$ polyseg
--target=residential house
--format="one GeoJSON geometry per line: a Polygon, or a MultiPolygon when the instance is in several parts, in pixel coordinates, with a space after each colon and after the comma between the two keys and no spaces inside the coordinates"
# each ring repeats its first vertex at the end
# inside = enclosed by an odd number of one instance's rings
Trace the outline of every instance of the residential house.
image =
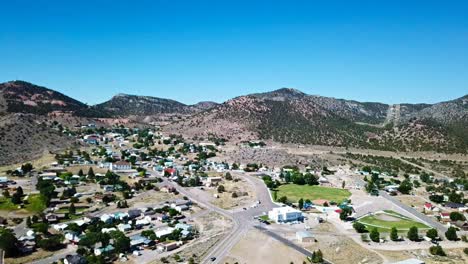
{"type": "Polygon", "coordinates": [[[66,229],[68,226],[67,224],[55,224],[51,227],[54,229],[58,231],[62,231],[66,229]]]}
{"type": "Polygon", "coordinates": [[[166,243],[162,243],[157,246],[158,251],[162,252],[169,251],[176,249],[181,245],[182,245],[182,242],[174,241],[176,242],[166,243]]]}
{"type": "Polygon", "coordinates": [[[117,212],[115,213],[114,214],[114,219],[123,220],[129,218],[129,214],[125,212],[117,212]]]}
{"type": "Polygon", "coordinates": [[[121,231],[122,232],[126,232],[131,230],[132,228],[133,227],[129,224],[125,224],[121,223],[122,224],[117,225],[117,229],[121,231]]]}
{"type": "Polygon", "coordinates": [[[166,168],[164,171],[164,175],[167,176],[178,176],[178,171],[174,168],[166,168]]]}
{"type": "Polygon", "coordinates": [[[426,213],[428,212],[432,212],[433,208],[434,210],[434,205],[430,204],[432,203],[427,203],[427,201],[424,205],[424,209],[426,213]]]}
{"type": "Polygon", "coordinates": [[[464,231],[468,231],[468,222],[464,221],[456,221],[454,224],[455,226],[464,231]]]}
{"type": "Polygon", "coordinates": [[[81,227],[82,226],[85,224],[87,224],[91,222],[91,219],[86,217],[82,218],[84,219],[77,220],[73,222],[75,223],[79,226],[81,227]]]}
{"type": "Polygon", "coordinates": [[[160,238],[168,235],[172,233],[175,229],[176,228],[169,227],[165,227],[167,228],[160,229],[155,231],[155,233],[156,237],[160,238]]]}
{"type": "Polygon", "coordinates": [[[162,221],[160,222],[167,220],[169,217],[167,215],[159,213],[155,214],[154,214],[152,218],[153,219],[158,221],[162,221]]]}
{"type": "Polygon", "coordinates": [[[139,235],[134,235],[130,237],[130,246],[133,247],[140,246],[144,246],[146,247],[154,245],[155,243],[154,241],[147,238],[143,236],[139,235]]]}
{"type": "Polygon", "coordinates": [[[109,245],[105,247],[99,247],[94,249],[94,253],[97,257],[98,256],[104,253],[109,253],[113,252],[115,248],[111,245],[109,245]]]}
{"type": "Polygon", "coordinates": [[[85,135],[83,141],[89,144],[98,144],[99,140],[99,136],[95,135],[85,135]]]}
{"type": "Polygon", "coordinates": [[[116,231],[117,231],[117,229],[113,227],[109,228],[103,228],[101,229],[101,233],[110,233],[116,231]]]}
{"type": "Polygon", "coordinates": [[[110,223],[112,222],[114,218],[113,215],[105,214],[104,214],[100,216],[100,220],[105,223],[110,223]]]}
{"type": "Polygon", "coordinates": [[[131,219],[137,218],[141,216],[142,215],[142,211],[138,209],[131,209],[133,210],[129,210],[128,213],[128,217],[131,219]]]}
{"type": "Polygon", "coordinates": [[[175,208],[175,207],[183,205],[187,205],[187,206],[191,205],[191,201],[190,200],[178,199],[171,203],[171,208],[175,208]]]}
{"type": "Polygon", "coordinates": [[[76,232],[68,231],[65,234],[65,239],[69,241],[70,243],[74,244],[78,244],[80,240],[80,238],[76,232]]]}
{"type": "Polygon", "coordinates": [[[190,225],[182,223],[179,223],[175,225],[175,229],[180,229],[183,237],[186,237],[192,234],[193,231],[193,227],[190,225]]]}
{"type": "Polygon", "coordinates": [[[440,216],[441,221],[446,222],[450,222],[450,213],[448,212],[442,212],[441,211],[440,216]]]}
{"type": "Polygon", "coordinates": [[[54,214],[50,213],[45,216],[47,221],[50,223],[57,223],[59,220],[59,218],[57,214],[54,214]]]}
{"type": "Polygon", "coordinates": [[[445,207],[452,209],[457,209],[457,210],[461,208],[465,208],[467,207],[463,204],[459,203],[447,202],[445,205],[445,207]]]}
{"type": "Polygon", "coordinates": [[[140,228],[144,226],[149,225],[151,222],[151,217],[147,216],[144,217],[146,218],[136,220],[135,223],[136,228],[140,228]]]}

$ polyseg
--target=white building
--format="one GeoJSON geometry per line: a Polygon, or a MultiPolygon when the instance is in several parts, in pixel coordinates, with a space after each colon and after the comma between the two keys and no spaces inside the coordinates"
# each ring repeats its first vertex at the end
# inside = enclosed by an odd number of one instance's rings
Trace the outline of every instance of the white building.
{"type": "Polygon", "coordinates": [[[110,166],[110,170],[113,171],[120,171],[131,170],[131,164],[129,162],[123,161],[117,161],[119,162],[112,163],[110,166]]]}
{"type": "Polygon", "coordinates": [[[175,230],[175,228],[169,227],[155,231],[155,234],[158,238],[169,235],[170,234],[175,230]]]}
{"type": "Polygon", "coordinates": [[[291,207],[287,206],[283,207],[274,208],[268,212],[268,215],[269,219],[278,223],[283,222],[288,222],[302,220],[303,217],[302,212],[291,207]]]}
{"type": "Polygon", "coordinates": [[[314,242],[315,240],[312,234],[313,233],[311,233],[307,231],[299,231],[297,232],[296,233],[296,238],[299,242],[304,243],[314,242]]]}

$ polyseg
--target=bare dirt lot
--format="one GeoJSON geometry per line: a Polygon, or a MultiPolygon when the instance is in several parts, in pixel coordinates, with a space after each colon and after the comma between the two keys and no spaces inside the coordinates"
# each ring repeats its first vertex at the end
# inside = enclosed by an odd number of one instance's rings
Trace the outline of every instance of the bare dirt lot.
{"type": "Polygon", "coordinates": [[[305,260],[305,256],[268,236],[256,230],[251,230],[234,246],[229,254],[221,263],[233,263],[237,262],[242,264],[261,263],[279,264],[292,263],[301,263],[305,260]]]}
{"type": "Polygon", "coordinates": [[[468,257],[464,254],[462,249],[445,249],[446,254],[447,252],[447,257],[443,257],[433,256],[427,250],[423,249],[424,250],[400,251],[391,251],[379,250],[378,252],[386,257],[389,261],[394,262],[400,261],[411,258],[417,258],[424,261],[428,264],[457,264],[468,263],[468,257]]]}
{"type": "Polygon", "coordinates": [[[305,248],[312,250],[320,249],[323,253],[325,258],[337,264],[360,263],[383,263],[383,259],[378,254],[363,247],[355,242],[351,239],[337,231],[333,225],[329,223],[325,223],[320,225],[313,231],[318,242],[310,245],[305,248]]]}
{"type": "Polygon", "coordinates": [[[422,211],[425,203],[426,201],[420,197],[419,196],[407,195],[399,195],[397,198],[398,200],[404,204],[414,208],[420,211],[422,211]]]}
{"type": "Polygon", "coordinates": [[[226,191],[222,193],[217,192],[216,188],[211,189],[207,190],[213,197],[216,193],[219,197],[212,200],[212,204],[224,209],[231,209],[237,207],[246,206],[250,206],[254,201],[256,196],[253,188],[250,183],[243,179],[239,178],[237,182],[225,180],[220,184],[224,186],[226,191]],[[232,197],[233,193],[237,193],[238,197],[232,197]]]}

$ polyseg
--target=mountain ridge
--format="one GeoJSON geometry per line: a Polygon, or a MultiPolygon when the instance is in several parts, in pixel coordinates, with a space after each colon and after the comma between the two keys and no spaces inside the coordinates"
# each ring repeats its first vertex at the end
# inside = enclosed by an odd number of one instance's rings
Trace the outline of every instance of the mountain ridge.
{"type": "Polygon", "coordinates": [[[294,88],[282,88],[268,92],[243,95],[228,100],[220,104],[213,102],[203,102],[193,105],[187,105],[175,100],[149,96],[132,95],[120,93],[115,95],[109,100],[102,103],[90,106],[53,90],[22,81],[14,81],[0,84],[0,110],[3,114],[14,113],[23,113],[45,115],[50,115],[56,112],[64,112],[79,117],[90,117],[125,118],[130,117],[134,120],[145,123],[154,122],[157,117],[167,115],[177,116],[164,120],[168,130],[177,133],[185,133],[197,136],[205,136],[212,134],[234,138],[257,138],[282,142],[344,146],[398,150],[423,150],[436,149],[440,151],[468,151],[468,95],[451,100],[432,104],[397,104],[391,105],[375,102],[362,102],[307,94],[294,88]]]}

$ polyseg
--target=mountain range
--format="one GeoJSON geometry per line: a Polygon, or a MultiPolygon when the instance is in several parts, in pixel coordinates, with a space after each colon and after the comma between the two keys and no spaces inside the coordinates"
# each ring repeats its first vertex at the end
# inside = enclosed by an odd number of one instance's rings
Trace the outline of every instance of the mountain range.
{"type": "Polygon", "coordinates": [[[181,117],[170,121],[163,129],[171,133],[176,133],[198,138],[221,137],[234,141],[253,139],[271,140],[279,142],[326,145],[404,151],[468,152],[468,95],[449,101],[432,104],[400,104],[390,105],[382,103],[362,102],[306,94],[295,89],[283,88],[271,92],[251,94],[234,98],[220,104],[213,102],[203,102],[193,105],[187,105],[173,100],[154,97],[122,94],[115,95],[109,100],[100,104],[89,106],[79,101],[53,90],[22,81],[13,81],[0,84],[0,115],[9,115],[17,113],[50,116],[59,113],[81,118],[131,118],[136,121],[145,123],[154,116],[175,115],[181,117]]]}

